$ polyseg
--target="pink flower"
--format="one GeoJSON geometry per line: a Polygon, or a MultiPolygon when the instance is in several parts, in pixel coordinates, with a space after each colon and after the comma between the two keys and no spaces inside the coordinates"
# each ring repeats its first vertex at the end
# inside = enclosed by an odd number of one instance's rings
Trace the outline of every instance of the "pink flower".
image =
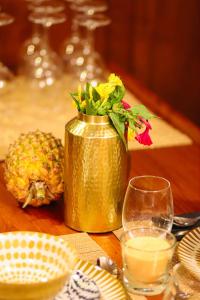
{"type": "Polygon", "coordinates": [[[149,134],[149,130],[152,129],[152,128],[149,122],[146,120],[142,118],[140,118],[140,121],[145,124],[146,128],[143,133],[137,134],[135,138],[140,144],[146,145],[150,146],[152,143],[152,142],[151,138],[149,134]]]}
{"type": "Polygon", "coordinates": [[[121,101],[121,102],[123,106],[123,108],[127,110],[128,109],[132,107],[126,102],[127,101],[121,100],[121,101]]]}
{"type": "Polygon", "coordinates": [[[145,118],[139,117],[140,122],[144,124],[148,129],[152,129],[151,125],[148,121],[148,120],[143,119],[145,118]]]}

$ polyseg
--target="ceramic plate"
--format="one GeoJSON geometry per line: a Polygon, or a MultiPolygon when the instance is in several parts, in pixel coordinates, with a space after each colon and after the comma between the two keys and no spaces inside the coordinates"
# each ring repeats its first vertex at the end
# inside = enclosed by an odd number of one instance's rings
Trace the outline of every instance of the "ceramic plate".
{"type": "MultiPolygon", "coordinates": [[[[112,275],[108,273],[108,272],[97,267],[86,261],[80,260],[79,260],[75,268],[75,270],[79,270],[83,272],[87,277],[95,281],[100,291],[101,296],[100,300],[126,300],[127,298],[127,294],[124,288],[120,282],[112,275]]],[[[65,296],[64,294],[62,298],[62,290],[58,297],[55,298],[55,300],[59,299],[66,300],[65,296]]]]}
{"type": "Polygon", "coordinates": [[[200,227],[197,228],[191,231],[183,238],[179,244],[178,249],[178,256],[180,261],[184,266],[196,279],[200,280],[200,227]]]}

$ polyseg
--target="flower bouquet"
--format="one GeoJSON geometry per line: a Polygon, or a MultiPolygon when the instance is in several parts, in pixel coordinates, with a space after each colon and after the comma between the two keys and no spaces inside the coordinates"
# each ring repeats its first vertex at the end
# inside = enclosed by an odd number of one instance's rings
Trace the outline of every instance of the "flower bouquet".
{"type": "Polygon", "coordinates": [[[135,139],[140,143],[148,146],[152,144],[151,138],[149,134],[149,130],[152,129],[149,120],[155,116],[150,113],[144,105],[136,105],[132,107],[124,100],[125,89],[123,84],[120,78],[114,74],[110,74],[108,78],[108,82],[99,84],[95,87],[88,83],[83,91],[80,85],[78,88],[78,92],[72,93],[70,94],[74,100],[78,110],[80,112],[87,115],[99,116],[103,116],[108,115],[119,135],[127,148],[127,140],[133,138],[135,135],[135,139]],[[142,132],[139,131],[145,126],[145,130],[142,132]]]}
{"type": "Polygon", "coordinates": [[[74,100],[78,110],[78,116],[67,123],[65,130],[65,173],[64,177],[65,185],[64,203],[65,203],[64,217],[66,225],[76,230],[90,232],[106,232],[114,230],[121,226],[122,216],[121,217],[123,201],[127,183],[127,139],[135,135],[137,141],[149,146],[152,142],[149,133],[151,126],[148,120],[154,116],[142,105],[132,107],[124,101],[125,88],[122,82],[118,76],[111,74],[106,83],[101,83],[94,87],[90,84],[86,84],[85,89],[79,87],[77,92],[71,94],[74,100]],[[140,130],[145,125],[145,129],[141,134],[140,130]]]}

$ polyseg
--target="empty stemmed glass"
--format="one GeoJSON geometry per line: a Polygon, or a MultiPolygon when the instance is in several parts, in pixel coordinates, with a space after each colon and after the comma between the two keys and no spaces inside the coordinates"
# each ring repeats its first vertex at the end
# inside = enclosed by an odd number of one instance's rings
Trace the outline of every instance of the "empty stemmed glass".
{"type": "Polygon", "coordinates": [[[73,67],[74,77],[84,86],[86,82],[90,82],[94,87],[100,82],[104,81],[107,76],[107,72],[105,66],[99,53],[95,52],[94,41],[94,32],[97,28],[101,27],[106,26],[110,23],[110,19],[106,15],[102,14],[95,14],[91,16],[80,15],[77,19],[78,24],[86,29],[86,39],[84,45],[83,52],[79,53],[76,53],[76,55],[73,59],[73,67]]]}
{"type": "Polygon", "coordinates": [[[61,23],[65,21],[66,17],[62,12],[65,8],[63,2],[56,0],[26,0],[28,3],[28,8],[31,12],[28,17],[30,22],[32,22],[33,26],[33,33],[30,39],[25,42],[22,49],[22,58],[21,63],[19,69],[19,73],[32,80],[32,84],[41,87],[49,86],[59,77],[62,72],[62,63],[60,59],[56,53],[51,49],[48,40],[48,28],[55,24],[61,23]]]}
{"type": "Polygon", "coordinates": [[[173,200],[172,193],[169,181],[161,177],[155,176],[139,176],[133,178],[130,180],[126,191],[123,208],[122,217],[122,222],[124,230],[128,230],[134,227],[158,227],[170,231],[172,227],[173,221],[173,200]]]}
{"type": "Polygon", "coordinates": [[[26,66],[25,72],[28,78],[31,79],[32,83],[41,88],[52,85],[55,81],[61,77],[63,73],[63,66],[62,62],[60,58],[51,48],[49,44],[48,37],[48,29],[55,24],[59,24],[65,22],[66,18],[64,13],[48,13],[40,11],[33,11],[29,16],[29,20],[35,24],[41,25],[41,36],[42,42],[40,45],[40,49],[34,53],[26,66]]]}
{"type": "Polygon", "coordinates": [[[66,71],[70,72],[70,62],[71,58],[74,54],[77,51],[81,51],[83,48],[83,41],[80,33],[79,26],[77,20],[77,12],[75,8],[76,8],[76,3],[79,0],[65,0],[67,2],[71,4],[74,2],[76,2],[73,5],[70,5],[70,7],[72,14],[71,29],[71,33],[69,37],[64,42],[61,49],[61,55],[63,58],[65,66],[66,71]]]}
{"type": "MultiPolygon", "coordinates": [[[[23,44],[22,48],[21,49],[21,60],[18,72],[19,74],[23,74],[25,73],[25,69],[28,62],[31,57],[35,52],[40,50],[42,46],[42,29],[40,24],[33,23],[32,29],[32,33],[31,37],[26,40],[23,44]]],[[[55,7],[55,3],[49,3],[49,0],[26,0],[26,1],[28,5],[28,10],[31,11],[39,11],[44,10],[47,14],[51,9],[51,12],[60,12],[60,5],[58,6],[59,10],[54,8],[55,7]],[[50,8],[52,7],[50,5],[54,5],[54,7],[50,8]],[[48,1],[49,5],[47,5],[46,5],[48,1]],[[44,5],[45,1],[46,3],[44,7],[44,5]]]]}
{"type": "MultiPolygon", "coordinates": [[[[0,91],[1,93],[7,91],[7,90],[9,87],[9,83],[11,83],[14,77],[10,70],[1,62],[0,63],[0,91]]],[[[14,20],[14,18],[10,15],[4,12],[1,12],[0,10],[0,27],[3,26],[5,26],[11,24],[14,20]]]]}
{"type": "Polygon", "coordinates": [[[104,12],[108,7],[105,1],[99,0],[74,0],[76,1],[68,0],[64,0],[70,3],[70,7],[72,14],[71,36],[64,42],[61,52],[61,54],[63,57],[65,63],[65,67],[68,72],[72,71],[73,73],[73,65],[77,63],[79,65],[80,65],[81,59],[77,60],[77,58],[81,56],[81,53],[85,52],[84,51],[84,47],[85,43],[87,43],[86,39],[81,35],[80,28],[78,20],[79,15],[81,14],[88,15],[90,16],[96,14],[94,13],[104,12]]]}

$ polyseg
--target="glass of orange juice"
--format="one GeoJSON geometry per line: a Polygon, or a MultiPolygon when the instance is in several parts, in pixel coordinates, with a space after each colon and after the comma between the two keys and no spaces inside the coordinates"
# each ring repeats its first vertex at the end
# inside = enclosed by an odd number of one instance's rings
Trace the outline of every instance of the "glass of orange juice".
{"type": "Polygon", "coordinates": [[[148,295],[156,295],[162,293],[166,287],[169,277],[169,268],[175,247],[176,241],[175,236],[166,230],[154,227],[136,227],[124,232],[121,237],[121,242],[123,265],[123,280],[125,285],[129,291],[137,294],[148,295]]]}

